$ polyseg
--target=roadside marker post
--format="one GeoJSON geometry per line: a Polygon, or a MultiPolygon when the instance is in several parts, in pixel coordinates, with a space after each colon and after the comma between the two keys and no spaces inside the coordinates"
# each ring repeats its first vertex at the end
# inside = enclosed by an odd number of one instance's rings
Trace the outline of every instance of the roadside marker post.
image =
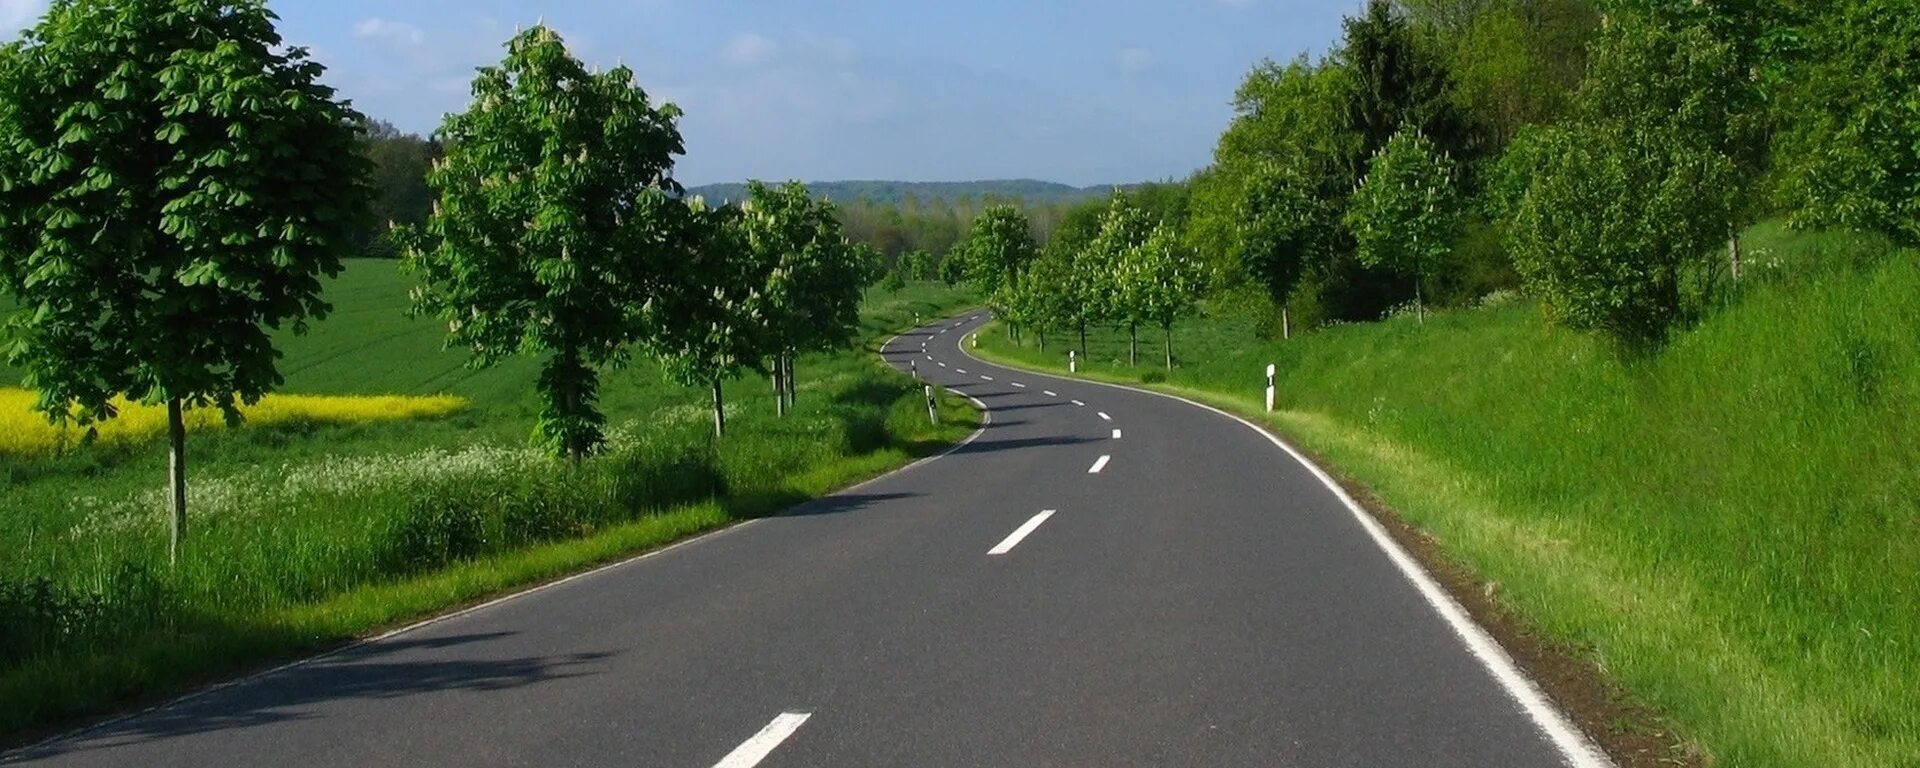
{"type": "Polygon", "coordinates": [[[1276,370],[1276,365],[1270,363],[1266,369],[1266,378],[1265,399],[1266,411],[1271,414],[1275,409],[1276,389],[1275,382],[1276,370]]]}
{"type": "Polygon", "coordinates": [[[971,335],[971,347],[978,349],[978,333],[976,332],[971,335]]]}
{"type": "Polygon", "coordinates": [[[910,375],[917,381],[920,379],[917,368],[917,360],[910,360],[910,375]]]}
{"type": "Polygon", "coordinates": [[[934,386],[932,385],[925,385],[925,392],[927,407],[931,424],[936,427],[939,426],[939,420],[937,408],[937,403],[934,386]]]}
{"type": "Polygon", "coordinates": [[[1069,350],[1069,373],[1077,373],[1077,350],[1069,350]]]}

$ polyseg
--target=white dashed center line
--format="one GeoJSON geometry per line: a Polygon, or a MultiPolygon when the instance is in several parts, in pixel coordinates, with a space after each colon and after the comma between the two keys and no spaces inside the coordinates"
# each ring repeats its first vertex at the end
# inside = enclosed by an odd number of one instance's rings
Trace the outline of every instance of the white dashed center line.
{"type": "Polygon", "coordinates": [[[1112,419],[1110,415],[1104,412],[1099,412],[1098,415],[1101,419],[1107,421],[1111,421],[1112,419]]]}
{"type": "Polygon", "coordinates": [[[1089,474],[1096,474],[1101,472],[1107,465],[1111,459],[1111,455],[1103,455],[1094,463],[1088,471],[1089,474]]]}
{"type": "Polygon", "coordinates": [[[1010,382],[1011,386],[1018,388],[1026,388],[1027,385],[1019,382],[1010,382]]]}
{"type": "Polygon", "coordinates": [[[1071,400],[1072,404],[1079,407],[1084,407],[1087,405],[1084,402],[1076,399],[1077,400],[1071,400]]]}
{"type": "Polygon", "coordinates": [[[981,375],[980,378],[985,381],[992,381],[996,380],[993,377],[985,375],[981,375]]]}
{"type": "Polygon", "coordinates": [[[1049,390],[1043,390],[1043,394],[1050,397],[1056,397],[1058,396],[1056,392],[1049,390]]]}
{"type": "Polygon", "coordinates": [[[760,731],[723,758],[714,768],[752,768],[758,765],[776,748],[796,731],[812,714],[807,712],[787,712],[779,715],[760,731]]]}
{"type": "Polygon", "coordinates": [[[1055,510],[1045,510],[1027,521],[989,551],[988,555],[1004,555],[1016,546],[1055,513],[1055,510]]]}
{"type": "Polygon", "coordinates": [[[1122,430],[1117,428],[1112,430],[1112,439],[1121,439],[1122,435],[1122,430]]]}

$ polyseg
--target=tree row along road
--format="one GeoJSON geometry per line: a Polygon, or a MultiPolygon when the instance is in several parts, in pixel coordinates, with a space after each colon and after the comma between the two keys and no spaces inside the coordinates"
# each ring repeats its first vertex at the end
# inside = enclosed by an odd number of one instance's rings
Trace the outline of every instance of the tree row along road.
{"type": "Polygon", "coordinates": [[[254,765],[909,766],[972,765],[1520,766],[1601,765],[1577,735],[1553,734],[1558,718],[1504,684],[1327,487],[1255,429],[1174,399],[999,368],[964,355],[964,338],[985,319],[977,314],[899,335],[882,350],[888,363],[975,398],[989,413],[981,434],[948,455],[772,517],[120,719],[13,755],[24,763],[56,765],[254,765]]]}

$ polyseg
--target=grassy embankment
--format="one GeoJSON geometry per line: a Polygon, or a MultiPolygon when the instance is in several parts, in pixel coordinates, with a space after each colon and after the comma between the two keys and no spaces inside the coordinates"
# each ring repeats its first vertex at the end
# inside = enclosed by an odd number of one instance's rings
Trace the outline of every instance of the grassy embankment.
{"type": "MultiPolygon", "coordinates": [[[[863,306],[861,347],[798,361],[798,412],[777,420],[768,384],[753,378],[729,383],[729,435],[715,444],[705,392],[670,385],[647,363],[605,375],[602,404],[614,436],[606,454],[571,469],[527,447],[537,408],[534,360],[513,360],[491,370],[467,370],[460,352],[442,352],[439,324],[404,317],[409,283],[389,262],[355,262],[327,291],[336,312],[307,336],[283,339],[286,394],[338,397],[269,399],[244,428],[196,430],[189,439],[190,532],[178,569],[165,562],[164,448],[138,416],[85,444],[9,412],[0,418],[17,450],[0,449],[0,739],[365,634],[371,630],[650,548],[737,520],[773,512],[936,451],[971,432],[979,417],[958,397],[942,402],[943,424],[932,426],[913,382],[878,362],[876,344],[920,317],[960,310],[971,299],[941,285],[915,285],[893,295],[874,293],[863,306]]],[[[18,391],[0,398],[10,408],[26,408],[31,396],[18,391]]],[[[18,382],[18,372],[0,368],[0,381],[18,382]]]]}
{"type": "MultiPolygon", "coordinates": [[[[1920,471],[1920,255],[1856,236],[1798,234],[1763,225],[1750,233],[1751,275],[1729,304],[1652,356],[1624,357],[1599,338],[1548,327],[1536,309],[1510,297],[1479,309],[1441,312],[1419,327],[1411,316],[1326,329],[1288,342],[1257,340],[1248,322],[1202,318],[1176,327],[1177,371],[1163,376],[1157,346],[1143,348],[1141,367],[1127,367],[1125,334],[1105,331],[1090,339],[1088,375],[1161,388],[1254,416],[1322,457],[1435,539],[1451,557],[1497,585],[1501,604],[1550,637],[1588,654],[1633,696],[1667,714],[1683,735],[1724,766],[1920,766],[1920,471]],[[1260,415],[1264,366],[1278,363],[1282,413],[1260,415]]],[[[1068,347],[1056,337],[1044,354],[983,332],[981,355],[1058,372],[1068,347]]]]}

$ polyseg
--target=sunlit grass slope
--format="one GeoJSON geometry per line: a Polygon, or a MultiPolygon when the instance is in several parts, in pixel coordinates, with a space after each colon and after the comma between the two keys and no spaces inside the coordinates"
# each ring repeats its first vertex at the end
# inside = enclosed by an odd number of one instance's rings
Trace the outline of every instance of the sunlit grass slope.
{"type": "MultiPolygon", "coordinates": [[[[1257,415],[1266,364],[1278,363],[1282,412],[1268,420],[1433,535],[1450,555],[1499,586],[1499,599],[1552,636],[1589,654],[1636,696],[1670,715],[1683,732],[1726,766],[1920,766],[1920,471],[1920,255],[1857,236],[1796,234],[1765,225],[1749,233],[1750,278],[1726,305],[1652,357],[1623,356],[1595,337],[1547,327],[1536,309],[1508,296],[1483,309],[1441,312],[1421,327],[1410,317],[1326,329],[1289,342],[1256,340],[1248,323],[1197,319],[1176,329],[1177,370],[1160,386],[1257,415]]],[[[1087,366],[1098,377],[1159,380],[1156,365],[1128,368],[1123,334],[1096,334],[1087,366]]],[[[982,333],[984,353],[1058,371],[1066,347],[1056,338],[1046,355],[982,333]]]]}

